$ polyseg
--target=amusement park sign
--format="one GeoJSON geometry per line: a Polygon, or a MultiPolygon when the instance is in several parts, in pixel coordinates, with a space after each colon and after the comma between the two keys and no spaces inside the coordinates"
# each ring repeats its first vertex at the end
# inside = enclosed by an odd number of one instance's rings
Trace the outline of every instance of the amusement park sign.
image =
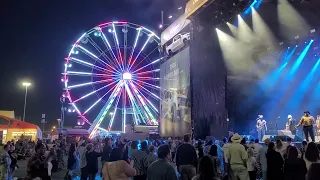
{"type": "Polygon", "coordinates": [[[186,5],[185,13],[185,17],[188,18],[192,15],[200,8],[210,0],[190,0],[186,5]]]}

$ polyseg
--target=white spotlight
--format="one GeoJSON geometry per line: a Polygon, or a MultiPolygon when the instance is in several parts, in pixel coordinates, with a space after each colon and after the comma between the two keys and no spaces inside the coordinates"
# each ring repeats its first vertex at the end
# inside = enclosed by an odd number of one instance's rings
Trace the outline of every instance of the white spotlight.
{"type": "Polygon", "coordinates": [[[171,19],[173,16],[171,15],[167,18],[171,19]]]}
{"type": "Polygon", "coordinates": [[[159,28],[162,29],[163,27],[162,23],[161,25],[160,23],[159,28]]]}
{"type": "Polygon", "coordinates": [[[123,80],[131,80],[132,78],[132,77],[131,73],[125,72],[127,73],[123,73],[123,80]]]}
{"type": "Polygon", "coordinates": [[[183,7],[179,7],[178,10],[181,10],[182,8],[183,7]]]}
{"type": "Polygon", "coordinates": [[[279,44],[281,47],[284,43],[285,42],[280,42],[279,44]]]}
{"type": "Polygon", "coordinates": [[[313,29],[309,32],[311,33],[315,33],[316,31],[317,30],[313,29]]]}

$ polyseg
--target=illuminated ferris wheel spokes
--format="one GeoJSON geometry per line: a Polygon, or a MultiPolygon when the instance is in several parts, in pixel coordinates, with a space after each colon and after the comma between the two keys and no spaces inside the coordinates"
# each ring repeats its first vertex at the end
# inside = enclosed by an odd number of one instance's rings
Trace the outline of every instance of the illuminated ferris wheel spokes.
{"type": "Polygon", "coordinates": [[[125,22],[111,22],[102,24],[90,30],[79,38],[73,46],[66,60],[63,79],[70,103],[76,110],[80,117],[91,120],[92,124],[89,129],[91,136],[101,130],[109,132],[113,129],[114,122],[121,122],[121,131],[125,132],[125,125],[128,120],[132,120],[134,124],[158,125],[159,113],[157,106],[160,92],[158,84],[160,68],[154,68],[159,65],[161,59],[156,51],[160,42],[159,37],[149,30],[141,26],[125,22]]]}

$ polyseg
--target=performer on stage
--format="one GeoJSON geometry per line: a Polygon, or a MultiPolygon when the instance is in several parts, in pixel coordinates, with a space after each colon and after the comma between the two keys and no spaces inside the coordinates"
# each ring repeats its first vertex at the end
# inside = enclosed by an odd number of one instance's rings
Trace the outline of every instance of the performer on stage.
{"type": "Polygon", "coordinates": [[[314,134],[313,125],[315,122],[315,121],[313,117],[314,116],[311,116],[309,111],[305,111],[304,113],[305,115],[301,117],[301,119],[297,126],[298,127],[302,125],[303,127],[303,131],[307,142],[309,142],[309,135],[310,135],[313,142],[315,142],[315,138],[314,134]]]}
{"type": "Polygon", "coordinates": [[[287,121],[288,125],[288,130],[290,130],[292,134],[292,135],[296,135],[296,134],[295,119],[291,116],[293,115],[288,115],[288,123],[287,121]]]}
{"type": "Polygon", "coordinates": [[[320,133],[320,115],[317,115],[316,124],[316,133],[319,137],[320,133]]]}
{"type": "Polygon", "coordinates": [[[256,126],[258,133],[258,137],[259,141],[262,141],[262,139],[265,134],[267,130],[267,124],[265,120],[263,119],[263,115],[258,115],[256,126]]]}

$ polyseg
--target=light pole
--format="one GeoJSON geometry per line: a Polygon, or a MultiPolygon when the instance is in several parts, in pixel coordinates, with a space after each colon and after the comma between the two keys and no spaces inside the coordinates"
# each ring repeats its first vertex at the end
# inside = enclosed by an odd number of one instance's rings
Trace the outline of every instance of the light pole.
{"type": "Polygon", "coordinates": [[[24,105],[23,120],[24,121],[25,121],[25,117],[26,107],[27,93],[28,86],[29,86],[32,84],[28,82],[23,82],[22,85],[25,86],[26,90],[25,88],[25,94],[24,105]]]}

